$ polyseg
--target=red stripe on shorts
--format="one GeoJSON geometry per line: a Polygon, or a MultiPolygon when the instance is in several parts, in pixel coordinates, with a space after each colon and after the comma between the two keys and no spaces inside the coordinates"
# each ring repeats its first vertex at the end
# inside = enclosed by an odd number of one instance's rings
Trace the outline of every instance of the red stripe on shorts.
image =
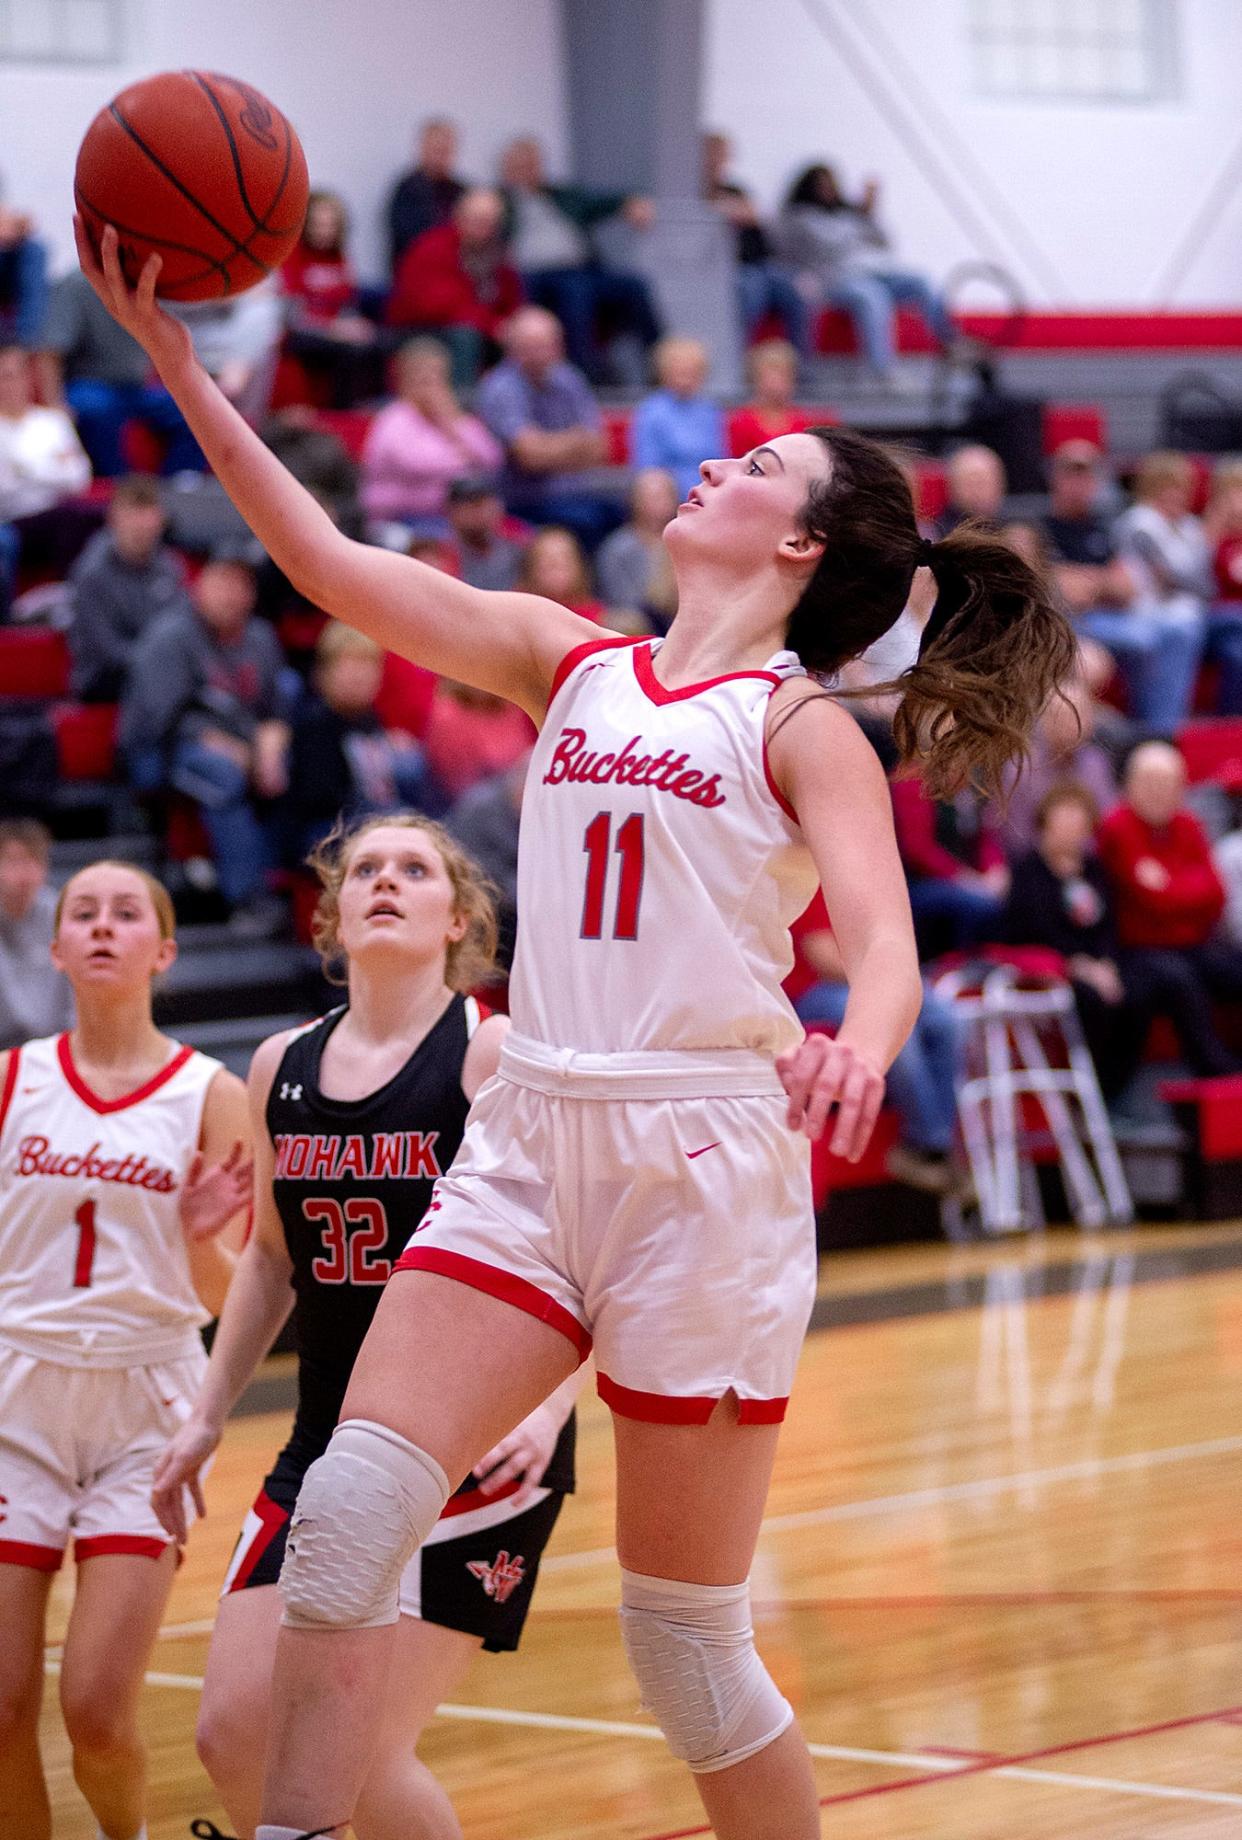
{"type": "Polygon", "coordinates": [[[8,1540],[0,1540],[0,1563],[14,1564],[39,1571],[53,1573],[59,1570],[64,1556],[63,1550],[38,1544],[8,1540]]]}
{"type": "Polygon", "coordinates": [[[117,1555],[140,1556],[155,1559],[160,1559],[172,1542],[147,1536],[117,1534],[87,1537],[75,1541],[74,1552],[75,1562],[80,1563],[98,1556],[117,1555]]]}
{"type": "Polygon", "coordinates": [[[247,1554],[229,1586],[229,1594],[244,1589],[257,1565],[280,1530],[290,1519],[290,1512],[273,1501],[261,1490],[251,1508],[261,1524],[253,1538],[247,1554]]]}
{"type": "MultiPolygon", "coordinates": [[[[597,1373],[597,1388],[599,1395],[610,1408],[622,1416],[643,1422],[674,1424],[706,1424],[719,1401],[718,1397],[658,1394],[625,1387],[614,1381],[601,1371],[597,1373]]],[[[784,1419],[788,1402],[787,1397],[770,1399],[738,1399],[738,1419],[741,1424],[781,1423],[784,1419]]]]}
{"type": "Polygon", "coordinates": [[[592,1336],[566,1308],[527,1280],[483,1261],[440,1247],[420,1245],[415,1241],[400,1255],[393,1271],[421,1270],[446,1277],[481,1291],[520,1309],[557,1330],[576,1347],[580,1361],[586,1359],[592,1348],[592,1336]]]}

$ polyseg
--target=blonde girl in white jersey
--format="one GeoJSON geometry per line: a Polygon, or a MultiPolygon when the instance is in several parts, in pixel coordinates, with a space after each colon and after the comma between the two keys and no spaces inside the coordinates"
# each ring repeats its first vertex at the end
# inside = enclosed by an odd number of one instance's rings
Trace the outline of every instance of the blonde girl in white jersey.
{"type": "Polygon", "coordinates": [[[72,1542],[77,1584],[61,1660],[59,1690],[77,1782],[107,1840],[145,1836],[145,1751],[136,1720],[139,1691],[173,1578],[177,1554],[150,1506],[151,1475],[167,1439],[190,1410],[206,1361],[199,1329],[220,1310],[246,1223],[251,1182],[246,1089],[217,1062],[167,1038],[152,1022],[151,983],[176,957],[171,901],[160,883],[132,865],[104,861],[83,869],[66,884],[58,904],[52,958],[73,987],[78,1020],[74,1031],[0,1054],[0,1840],[50,1840],[52,1828],[37,1739],[49,1590],[72,1542]]]}
{"type": "Polygon", "coordinates": [[[662,645],[587,649],[599,632],[539,597],[485,593],[344,537],[226,404],[154,297],[158,257],[129,290],[109,231],[99,259],[78,229],[82,265],[108,307],[145,347],[237,506],[277,563],[309,599],[422,665],[512,699],[544,726],[527,783],[521,847],[524,904],[510,1043],[477,1100],[461,1151],[383,1298],[328,1451],[306,1475],[287,1546],[262,1840],[343,1834],[369,1761],[402,1564],[435,1520],[448,1489],[594,1346],[615,1418],[623,1631],[644,1700],[694,1778],[720,1840],[809,1840],[820,1833],[814,1781],[803,1735],[754,1651],[746,1585],[814,1270],[807,1146],[836,1107],[833,1148],[860,1156],[882,1099],[884,1071],[909,1033],[921,998],[917,961],[884,775],[851,717],[804,674],[837,669],[898,619],[918,566],[930,566],[940,591],[919,660],[899,685],[898,743],[937,789],[1000,772],[1073,658],[1072,634],[1027,566],[990,539],[969,532],[921,545],[905,480],[874,445],[839,428],[785,436],[741,459],[711,461],[666,533],[679,584],[679,613],[662,645]],[[803,1039],[776,993],[790,950],[780,934],[819,879],[850,976],[851,1000],[838,1037],[803,1039]]]}

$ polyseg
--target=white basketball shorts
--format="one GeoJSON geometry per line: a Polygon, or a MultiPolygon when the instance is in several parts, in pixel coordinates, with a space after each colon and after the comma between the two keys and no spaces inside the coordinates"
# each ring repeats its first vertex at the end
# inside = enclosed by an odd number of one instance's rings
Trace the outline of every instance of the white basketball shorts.
{"type": "Polygon", "coordinates": [[[785,1124],[785,1098],[770,1060],[750,1052],[584,1055],[510,1036],[502,1052],[500,1074],[479,1091],[458,1157],[435,1187],[428,1212],[395,1267],[447,1276],[516,1305],[562,1331],[584,1360],[594,1347],[600,1394],[616,1413],[653,1422],[704,1424],[723,1394],[735,1393],[743,1423],[782,1420],[814,1297],[816,1265],[808,1142],[785,1124]]]}
{"type": "Polygon", "coordinates": [[[206,1353],[154,1365],[129,1368],[72,1367],[39,1359],[0,1343],[0,1561],[52,1572],[59,1568],[71,1536],[77,1562],[111,1552],[158,1558],[171,1543],[149,1504],[154,1468],[168,1441],[190,1413],[206,1364],[206,1353]]]}

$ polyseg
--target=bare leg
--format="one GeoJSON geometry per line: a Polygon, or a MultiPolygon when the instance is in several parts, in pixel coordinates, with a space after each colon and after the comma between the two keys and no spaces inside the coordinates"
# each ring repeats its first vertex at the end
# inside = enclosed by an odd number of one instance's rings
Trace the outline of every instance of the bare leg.
{"type": "MultiPolygon", "coordinates": [[[[415,1754],[416,1741],[438,1703],[457,1686],[479,1649],[478,1638],[403,1616],[398,1625],[388,1694],[374,1762],[358,1802],[354,1825],[360,1840],[461,1840],[461,1831],[445,1792],[415,1754]]],[[[273,1667],[281,1610],[278,1588],[265,1586],[228,1595],[221,1601],[209,1653],[197,1731],[198,1753],[238,1834],[248,1840],[259,1820],[273,1667]]]]}
{"type": "MultiPolygon", "coordinates": [[[[453,1281],[422,1272],[403,1272],[387,1287],[353,1373],[341,1417],[374,1421],[397,1432],[436,1459],[454,1485],[498,1441],[564,1380],[576,1365],[576,1351],[560,1333],[520,1310],[453,1281]]],[[[281,1627],[273,1683],[271,1733],[263,1811],[265,1822],[312,1831],[332,1823],[342,1829],[358,1801],[378,1741],[380,1708],[389,1692],[395,1629],[323,1630],[281,1627]]]]}
{"type": "Polygon", "coordinates": [[[72,1749],[74,1777],[105,1833],[117,1840],[130,1840],[144,1822],[147,1754],[137,1726],[140,1690],[175,1572],[175,1550],[170,1546],[158,1560],[132,1555],[102,1554],[81,1563],[62,1665],[61,1704],[72,1749]]]}
{"type": "Polygon", "coordinates": [[[51,1840],[51,1814],[38,1745],[38,1724],[43,1691],[46,1612],[52,1574],[5,1562],[0,1565],[0,1755],[0,1840],[51,1840]]]}
{"type": "MultiPolygon", "coordinates": [[[[778,1426],[739,1426],[734,1400],[721,1401],[707,1427],[651,1425],[614,1415],[617,1456],[617,1547],[622,1566],[643,1575],[710,1585],[735,1584],[748,1577],[763,1512],[778,1435],[778,1426]],[[665,1478],[676,1476],[676,1489],[668,1489],[665,1478]]],[[[821,1825],[810,1759],[796,1723],[772,1743],[733,1768],[695,1775],[695,1783],[718,1840],[819,1840],[821,1825]]]]}

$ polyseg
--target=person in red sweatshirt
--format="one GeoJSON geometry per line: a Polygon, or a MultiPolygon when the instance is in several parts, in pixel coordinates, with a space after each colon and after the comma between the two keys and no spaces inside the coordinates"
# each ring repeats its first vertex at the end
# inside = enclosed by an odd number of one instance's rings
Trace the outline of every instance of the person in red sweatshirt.
{"type": "Polygon", "coordinates": [[[396,328],[436,332],[453,354],[454,383],[472,385],[484,359],[496,356],[499,329],[523,301],[523,285],[503,239],[504,206],[497,191],[477,187],[464,193],[455,206],[451,222],[427,230],[410,245],[398,263],[386,310],[387,323],[396,328]]]}
{"type": "Polygon", "coordinates": [[[1118,937],[1127,985],[1150,986],[1149,995],[1171,1014],[1184,1053],[1197,1075],[1218,1075],[1242,1071],[1242,1062],[1222,1043],[1213,1021],[1212,1000],[1242,999],[1242,951],[1216,932],[1225,906],[1225,891],[1213,863],[1207,838],[1195,817],[1182,805],[1187,773],[1180,753],[1164,741],[1143,742],[1130,756],[1123,784],[1123,801],[1100,823],[1098,851],[1114,889],[1118,937]]]}
{"type": "Polygon", "coordinates": [[[951,800],[932,801],[920,776],[894,778],[890,783],[898,845],[907,879],[921,958],[925,959],[994,939],[1009,884],[1009,869],[994,826],[980,796],[968,788],[951,800]]]}

